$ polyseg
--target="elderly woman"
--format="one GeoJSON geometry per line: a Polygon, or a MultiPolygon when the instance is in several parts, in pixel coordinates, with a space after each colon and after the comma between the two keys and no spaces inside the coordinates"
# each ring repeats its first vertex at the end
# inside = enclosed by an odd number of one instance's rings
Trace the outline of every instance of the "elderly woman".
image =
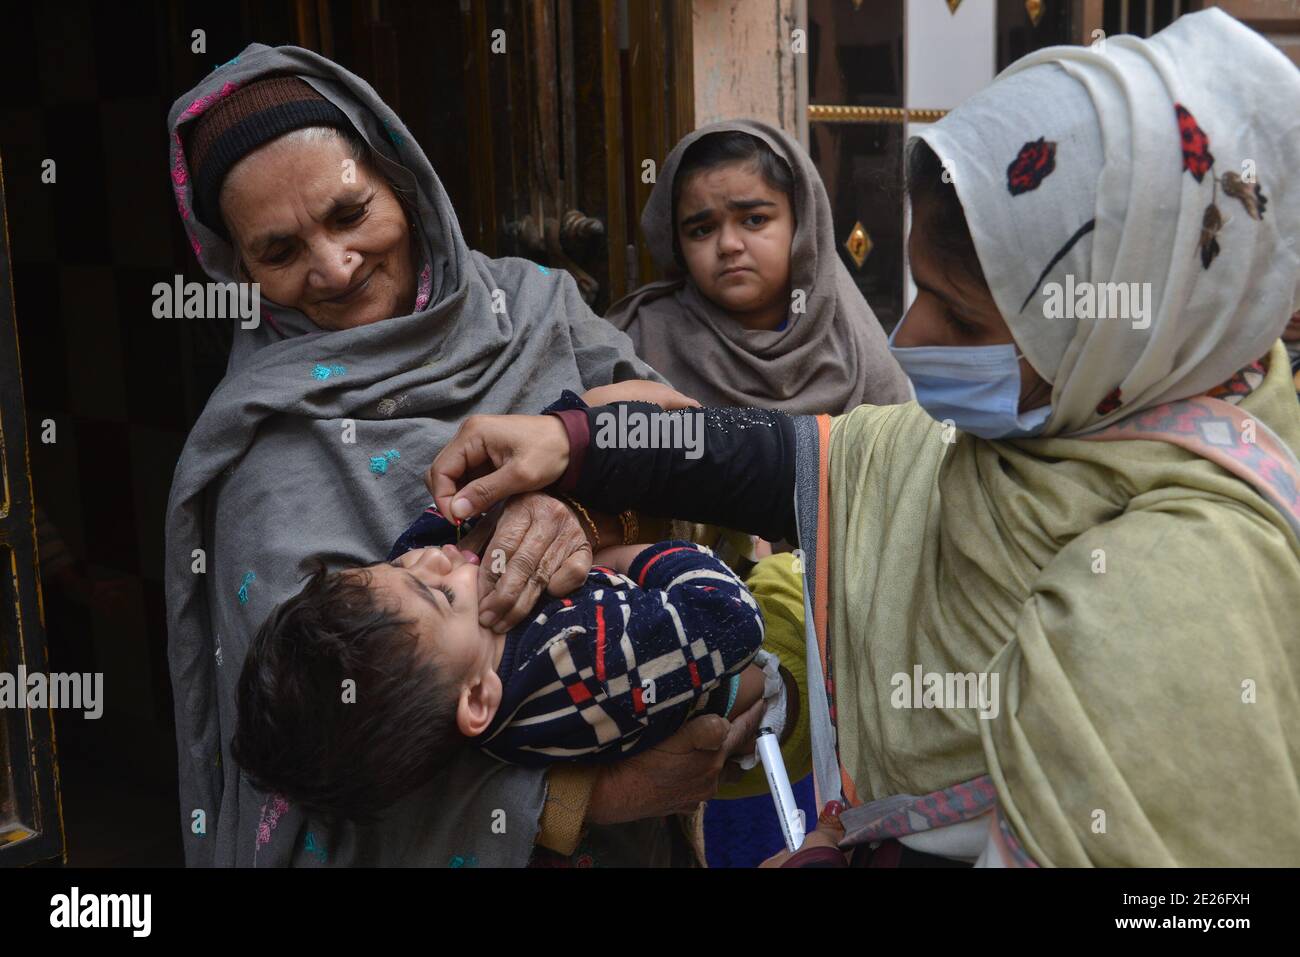
{"type": "MultiPolygon", "coordinates": [[[[607,773],[512,769],[472,753],[372,825],[327,828],[280,797],[256,792],[230,756],[236,683],[249,639],[271,608],[296,590],[312,556],[350,565],[376,561],[427,501],[417,463],[430,461],[463,417],[475,412],[537,412],[565,387],[616,397],[618,380],[658,376],[635,357],[630,341],[586,308],[571,277],[520,259],[491,260],[467,248],[442,184],[400,120],[361,79],[307,50],[254,44],[177,101],[170,112],[171,170],[179,210],[199,262],[214,281],[259,283],[262,315],[237,329],[226,374],[195,425],[177,467],[168,507],[166,585],[186,855],[189,864],[527,864],[538,845],[568,856],[592,824],[581,854],[598,862],[651,864],[680,859],[664,815],[711,795],[724,759],[752,728],[719,720],[698,722],[671,742],[679,756],[665,768],[662,755],[649,754],[607,773]]],[[[483,621],[504,630],[519,620],[545,587],[560,595],[584,580],[592,548],[577,518],[554,499],[527,495],[505,506],[491,545],[509,564],[484,563],[486,582],[483,621]]],[[[661,385],[664,402],[686,401],[661,385]]]]}
{"type": "Polygon", "coordinates": [[[806,855],[838,857],[831,845],[907,848],[989,865],[1284,865],[1300,860],[1300,677],[1300,416],[1280,335],[1300,298],[1300,179],[1298,175],[1300,74],[1273,46],[1217,9],[1184,17],[1148,41],[1111,37],[1103,50],[1058,47],[1030,55],[924,133],[909,154],[913,224],[909,257],[919,294],[892,341],[917,390],[917,404],[860,408],[837,418],[706,411],[705,455],[691,459],[673,451],[599,448],[588,440],[609,407],[560,413],[562,419],[472,418],[429,470],[438,503],[460,515],[508,492],[561,483],[595,507],[665,509],[803,543],[808,608],[812,733],[819,798],[852,806],[810,836],[806,855]],[[1105,283],[1133,284],[1128,310],[1099,316],[1105,283]],[[487,454],[500,466],[483,480],[465,481],[487,454]]]}

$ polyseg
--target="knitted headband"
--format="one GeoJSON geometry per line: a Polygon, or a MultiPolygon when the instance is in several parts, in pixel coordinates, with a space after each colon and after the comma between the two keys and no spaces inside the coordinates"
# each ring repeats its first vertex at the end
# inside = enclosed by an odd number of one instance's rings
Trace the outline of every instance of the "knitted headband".
{"type": "Polygon", "coordinates": [[[328,126],[351,132],[354,128],[344,113],[305,82],[295,76],[277,76],[256,81],[236,91],[216,104],[197,120],[188,139],[189,162],[192,170],[195,213],[203,222],[226,239],[230,239],[220,215],[218,198],[225,176],[237,162],[252,151],[284,134],[303,127],[328,126]]]}

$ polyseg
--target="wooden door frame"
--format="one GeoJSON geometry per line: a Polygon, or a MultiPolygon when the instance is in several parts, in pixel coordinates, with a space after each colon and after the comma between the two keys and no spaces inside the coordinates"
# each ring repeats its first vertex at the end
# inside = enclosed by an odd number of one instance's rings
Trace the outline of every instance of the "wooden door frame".
{"type": "MultiPolygon", "coordinates": [[[[0,555],[9,554],[8,567],[2,571],[6,583],[3,614],[13,614],[13,629],[0,631],[0,668],[16,676],[19,664],[43,673],[49,669],[38,561],[33,494],[18,341],[3,166],[0,161],[0,547],[0,555]]],[[[17,721],[7,709],[0,711],[0,733],[5,735],[6,772],[13,785],[16,819],[0,823],[0,865],[11,866],[65,860],[65,841],[53,717],[50,708],[33,709],[17,708],[17,721]],[[16,727],[21,730],[17,741],[8,733],[16,727]]]]}
{"type": "MultiPolygon", "coordinates": [[[[468,243],[490,257],[523,252],[512,230],[526,214],[535,226],[577,209],[604,223],[602,298],[612,302],[659,273],[639,232],[639,217],[654,184],[642,182],[642,163],[652,159],[657,170],[676,141],[694,129],[693,0],[511,0],[507,5],[479,2],[460,4],[452,29],[458,29],[465,58],[463,87],[467,101],[464,140],[472,197],[461,199],[457,212],[468,243]],[[505,28],[509,59],[496,64],[490,51],[495,28],[505,28]]],[[[370,69],[369,81],[400,116],[402,111],[395,70],[395,35],[362,0],[299,0],[287,0],[298,44],[331,55],[333,13],[350,14],[353,31],[368,38],[359,46],[370,69]]],[[[562,255],[549,257],[552,265],[566,266],[562,255]]]]}
{"type": "Polygon", "coordinates": [[[665,0],[651,3],[626,0],[628,41],[623,72],[632,95],[621,99],[630,122],[624,169],[629,171],[631,221],[626,235],[635,236],[637,275],[625,277],[625,285],[641,285],[658,276],[658,270],[639,230],[639,218],[655,184],[642,181],[642,163],[649,158],[655,162],[656,175],[671,148],[694,127],[693,13],[691,0],[665,0]]]}
{"type": "Polygon", "coordinates": [[[602,0],[576,8],[573,0],[523,0],[513,20],[510,42],[524,41],[530,52],[528,62],[505,79],[492,73],[488,51],[493,23],[487,5],[471,4],[462,13],[460,26],[467,50],[477,51],[467,59],[465,88],[473,103],[467,111],[466,147],[474,184],[473,207],[462,210],[462,222],[471,245],[492,257],[510,250],[510,238],[501,233],[506,220],[527,212],[535,222],[562,217],[568,210],[579,209],[603,221],[605,262],[603,295],[612,303],[658,273],[639,233],[640,213],[654,184],[641,182],[642,162],[650,158],[658,168],[673,145],[694,127],[692,0],[602,0]],[[572,45],[577,15],[592,19],[595,28],[582,23],[585,75],[579,76],[572,45]],[[590,118],[602,142],[580,144],[580,125],[590,118]],[[507,163],[510,152],[527,155],[526,162],[507,163]],[[598,184],[578,182],[583,170],[598,184]],[[501,164],[517,167],[519,175],[508,175],[501,164]],[[507,126],[500,113],[508,108],[513,116],[507,126]],[[604,207],[592,209],[594,191],[604,207]]]}

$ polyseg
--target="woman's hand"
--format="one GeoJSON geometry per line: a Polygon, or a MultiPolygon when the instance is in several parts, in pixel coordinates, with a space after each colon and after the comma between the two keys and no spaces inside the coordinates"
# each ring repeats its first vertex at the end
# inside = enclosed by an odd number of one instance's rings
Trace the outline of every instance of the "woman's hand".
{"type": "MultiPolygon", "coordinates": [[[[465,518],[485,511],[514,494],[542,489],[561,478],[569,462],[569,439],[562,423],[556,416],[474,415],[464,421],[451,441],[441,450],[426,474],[426,483],[441,513],[453,518],[465,518]]],[[[583,398],[590,406],[632,400],[653,402],[667,410],[700,406],[698,402],[665,385],[648,380],[631,380],[589,390],[583,398]]]]}
{"type": "Polygon", "coordinates": [[[626,760],[603,767],[596,781],[586,817],[587,824],[616,824],[679,812],[686,813],[716,794],[725,764],[733,756],[751,754],[764,709],[761,700],[732,722],[715,715],[706,715],[686,722],[682,729],[661,744],[626,760]]]}
{"type": "Polygon", "coordinates": [[[547,495],[533,492],[514,497],[505,504],[495,522],[476,527],[461,543],[461,548],[482,553],[478,578],[480,624],[502,634],[527,616],[540,597],[543,589],[555,597],[566,595],[581,585],[592,565],[592,548],[579,521],[567,505],[547,495]]]}
{"type": "Polygon", "coordinates": [[[594,388],[585,393],[582,398],[590,406],[598,406],[623,401],[639,401],[653,403],[666,410],[702,407],[698,401],[666,385],[650,380],[628,380],[594,388]]]}
{"type": "Polygon", "coordinates": [[[551,415],[472,415],[464,421],[453,438],[437,455],[426,474],[426,483],[442,515],[462,519],[484,512],[513,495],[545,488],[559,479],[569,465],[569,443],[567,433],[560,419],[551,415]],[[471,479],[462,489],[460,482],[471,479]]]}

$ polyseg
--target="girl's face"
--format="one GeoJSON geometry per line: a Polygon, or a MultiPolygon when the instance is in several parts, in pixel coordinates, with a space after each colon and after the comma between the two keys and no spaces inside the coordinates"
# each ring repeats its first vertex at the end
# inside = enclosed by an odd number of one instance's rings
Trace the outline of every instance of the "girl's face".
{"type": "Polygon", "coordinates": [[[251,281],[259,282],[261,295],[280,305],[301,311],[322,329],[337,330],[368,324],[412,311],[416,289],[410,226],[402,206],[390,186],[364,163],[355,163],[342,136],[321,141],[272,141],[242,159],[229,172],[221,191],[221,211],[251,281]]]}
{"type": "Polygon", "coordinates": [[[774,328],[786,317],[790,299],[790,254],[795,224],[789,197],[767,184],[754,165],[741,162],[695,172],[682,185],[677,207],[677,239],[690,277],[704,295],[749,328],[774,328]]]}
{"type": "MultiPolygon", "coordinates": [[[[908,241],[909,266],[918,294],[904,318],[892,345],[898,348],[929,346],[986,346],[1014,343],[1014,338],[986,284],[968,279],[946,268],[934,255],[926,239],[928,220],[924,209],[913,208],[913,226],[908,241]]],[[[1052,386],[1022,357],[1020,363],[1021,394],[1019,411],[1024,412],[1050,403],[1052,386]]]]}

